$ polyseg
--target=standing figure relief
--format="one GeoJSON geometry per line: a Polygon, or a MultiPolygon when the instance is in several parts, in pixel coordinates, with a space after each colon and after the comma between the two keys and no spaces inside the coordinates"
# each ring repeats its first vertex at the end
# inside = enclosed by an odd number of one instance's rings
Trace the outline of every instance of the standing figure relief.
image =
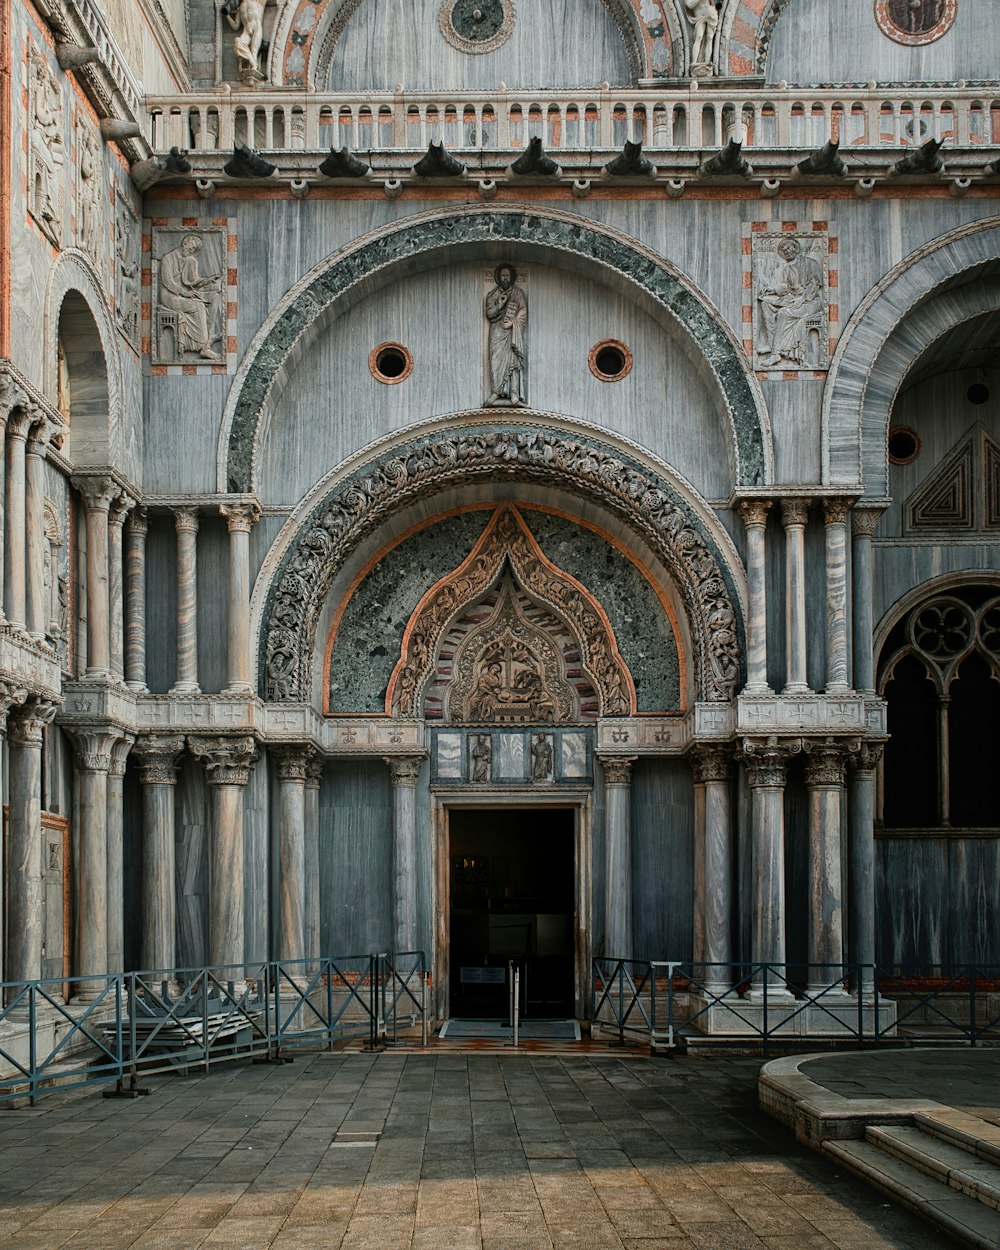
{"type": "Polygon", "coordinates": [[[231,28],[237,32],[234,42],[234,48],[237,56],[241,81],[248,85],[253,85],[264,80],[266,76],[260,71],[259,64],[263,38],[263,27],[264,5],[263,0],[225,0],[221,10],[231,28]]]}
{"type": "Polygon", "coordinates": [[[495,273],[495,285],[486,295],[484,307],[485,315],[489,323],[488,340],[489,375],[491,392],[486,406],[500,405],[521,406],[526,405],[526,331],[528,310],[525,293],[517,283],[517,271],[512,265],[504,263],[497,266],[495,273]]]}

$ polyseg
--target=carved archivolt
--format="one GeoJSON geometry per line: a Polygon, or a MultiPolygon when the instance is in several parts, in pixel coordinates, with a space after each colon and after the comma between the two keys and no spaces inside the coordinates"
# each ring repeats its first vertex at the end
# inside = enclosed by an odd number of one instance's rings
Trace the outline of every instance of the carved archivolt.
{"type": "Polygon", "coordinates": [[[423,596],[405,633],[401,658],[389,682],[386,712],[400,716],[420,716],[423,693],[436,668],[442,642],[451,623],[495,584],[508,567],[500,594],[485,623],[460,639],[454,659],[454,684],[448,696],[447,718],[454,721],[565,721],[579,718],[582,703],[567,680],[552,633],[529,621],[517,601],[513,578],[532,600],[547,607],[568,626],[579,649],[583,671],[597,696],[601,716],[628,716],[636,710],[635,689],[606,619],[584,587],[547,560],[520,514],[513,508],[499,508],[465,562],[423,596]],[[545,709],[533,717],[527,714],[529,708],[545,709]]]}
{"type": "MultiPolygon", "coordinates": [[[[304,701],[310,697],[317,617],[336,573],[354,547],[399,509],[446,489],[493,480],[521,481],[561,487],[602,505],[624,519],[656,552],[679,588],[694,637],[696,699],[727,702],[733,695],[740,668],[737,613],[725,576],[697,518],[669,487],[635,462],[626,461],[594,441],[522,426],[479,426],[475,430],[434,436],[398,449],[339,484],[316,509],[279,567],[266,611],[262,640],[262,684],[267,700],[304,701]]],[[[585,619],[590,605],[562,601],[552,605],[563,618],[585,619]]],[[[533,580],[543,577],[544,556],[536,569],[525,567],[521,577],[527,591],[535,595],[533,580]]],[[[421,657],[428,664],[432,652],[421,657]]]]}

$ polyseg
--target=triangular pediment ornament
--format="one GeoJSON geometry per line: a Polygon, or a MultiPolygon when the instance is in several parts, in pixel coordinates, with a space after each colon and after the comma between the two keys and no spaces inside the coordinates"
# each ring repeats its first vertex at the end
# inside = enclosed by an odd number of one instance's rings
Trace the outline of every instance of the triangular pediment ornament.
{"type": "Polygon", "coordinates": [[[976,430],[962,440],[945,461],[906,501],[905,512],[907,530],[919,532],[971,530],[975,528],[976,430]]]}
{"type": "Polygon", "coordinates": [[[985,514],[984,521],[984,528],[994,530],[1000,529],[1000,444],[983,431],[983,469],[985,514]]]}

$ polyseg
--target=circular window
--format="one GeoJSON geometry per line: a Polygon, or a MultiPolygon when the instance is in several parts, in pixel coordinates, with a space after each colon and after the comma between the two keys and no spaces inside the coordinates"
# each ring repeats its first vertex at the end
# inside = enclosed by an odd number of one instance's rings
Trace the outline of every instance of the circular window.
{"type": "Polygon", "coordinates": [[[969,402],[975,405],[980,405],[986,403],[990,397],[990,392],[988,387],[981,383],[974,383],[967,389],[967,398],[969,402]]]}
{"type": "Polygon", "coordinates": [[[514,28],[515,15],[513,0],[444,0],[439,11],[439,27],[446,40],[453,46],[466,53],[479,54],[492,52],[504,44],[509,38],[514,28]]]}
{"type": "Polygon", "coordinates": [[[908,45],[928,44],[940,38],[950,30],[956,18],[958,0],[875,0],[875,19],[881,31],[896,42],[908,45]]]}
{"type": "Polygon", "coordinates": [[[374,347],[369,356],[369,368],[372,374],[378,381],[389,384],[399,383],[407,378],[412,370],[413,364],[412,355],[406,347],[396,342],[386,342],[374,347]]]}
{"type": "Polygon", "coordinates": [[[907,427],[898,427],[890,430],[888,438],[888,450],[889,460],[895,464],[907,464],[916,459],[920,449],[920,441],[918,435],[911,429],[907,427]]]}
{"type": "Polygon", "coordinates": [[[591,373],[600,380],[608,382],[623,379],[630,371],[633,364],[633,357],[629,348],[623,343],[617,340],[605,340],[595,345],[589,352],[588,363],[591,373]]]}

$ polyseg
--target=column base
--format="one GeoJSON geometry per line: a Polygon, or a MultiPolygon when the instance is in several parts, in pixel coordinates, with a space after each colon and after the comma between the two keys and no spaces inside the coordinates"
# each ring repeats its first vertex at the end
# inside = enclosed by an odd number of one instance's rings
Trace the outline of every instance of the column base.
{"type": "Polygon", "coordinates": [[[852,688],[848,682],[833,682],[826,685],[823,692],[830,695],[841,695],[849,693],[853,693],[852,688]]]}
{"type": "Polygon", "coordinates": [[[748,683],[740,691],[740,695],[753,696],[773,696],[774,691],[768,683],[748,683]]]}
{"type": "Polygon", "coordinates": [[[141,682],[132,680],[126,680],[125,683],[126,688],[138,694],[149,694],[149,689],[145,682],[141,682]]]}
{"type": "Polygon", "coordinates": [[[84,677],[87,680],[92,680],[105,682],[112,680],[112,675],[109,668],[93,667],[89,667],[85,670],[84,677]]]}
{"type": "Polygon", "coordinates": [[[200,695],[202,692],[200,686],[197,682],[185,682],[177,682],[171,687],[167,693],[172,696],[179,695],[200,695]]]}
{"type": "Polygon", "coordinates": [[[231,697],[248,697],[253,698],[256,694],[256,688],[249,683],[236,683],[238,684],[229,685],[222,690],[221,694],[231,697]]]}
{"type": "Polygon", "coordinates": [[[807,683],[790,683],[785,685],[781,692],[784,695],[795,695],[810,694],[814,693],[807,683]]]}

